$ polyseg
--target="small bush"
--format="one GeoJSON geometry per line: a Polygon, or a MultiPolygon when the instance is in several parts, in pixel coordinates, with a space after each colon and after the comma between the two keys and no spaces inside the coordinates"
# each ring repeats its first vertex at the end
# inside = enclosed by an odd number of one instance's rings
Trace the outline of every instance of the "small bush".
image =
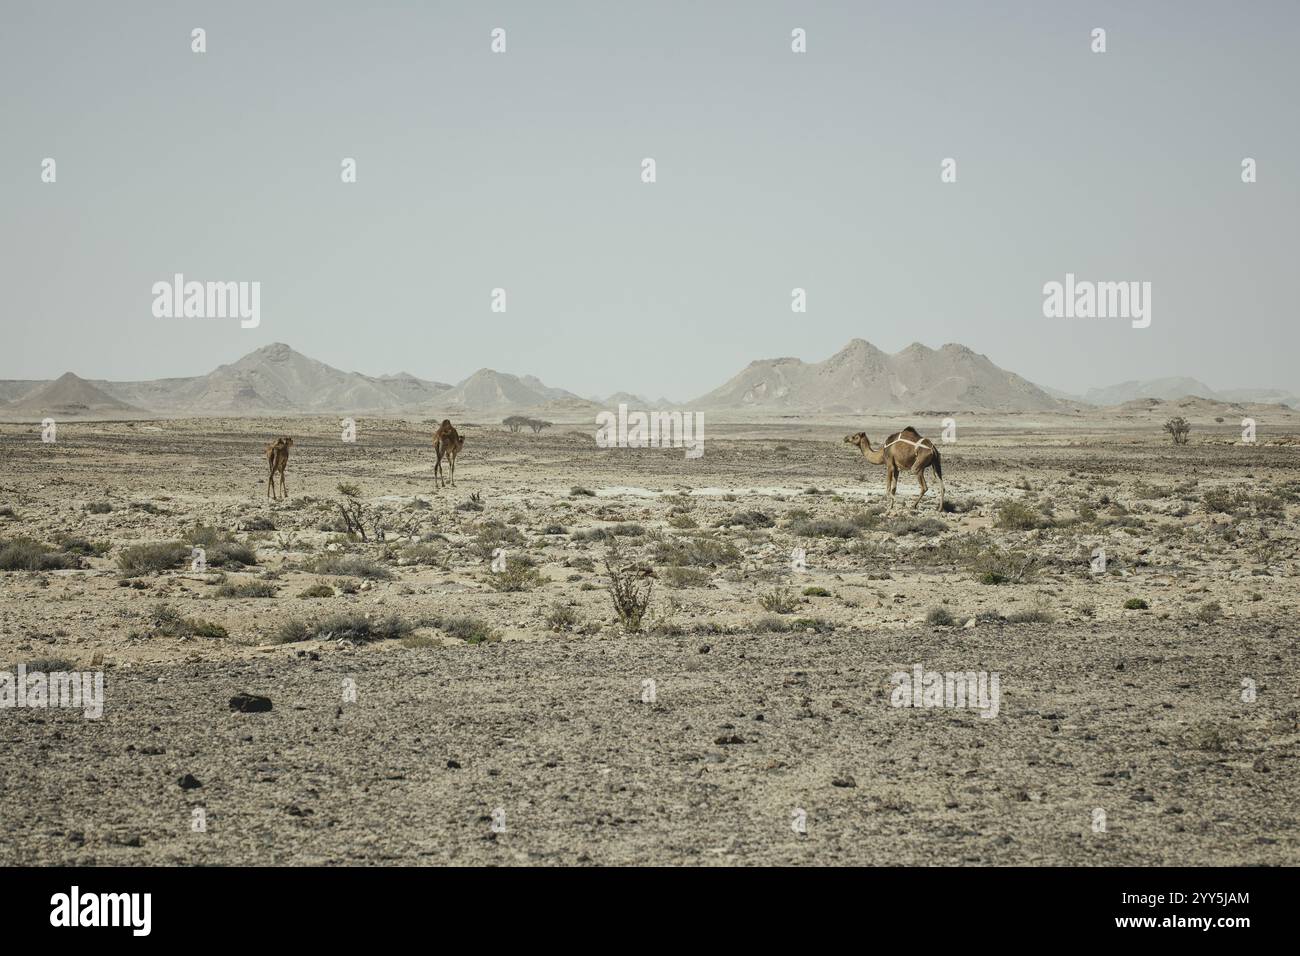
{"type": "Polygon", "coordinates": [[[668,538],[657,543],[655,550],[655,562],[662,564],[676,566],[713,566],[736,563],[741,558],[740,552],[731,542],[702,535],[695,535],[690,537],[668,538]]]}
{"type": "Polygon", "coordinates": [[[40,571],[79,568],[82,562],[77,555],[56,550],[50,546],[28,538],[17,538],[0,542],[0,571],[40,571]]]}
{"type": "Polygon", "coordinates": [[[765,610],[775,614],[788,614],[797,609],[799,601],[788,588],[778,587],[767,593],[760,596],[759,601],[760,606],[765,610]]]}
{"type": "Polygon", "coordinates": [[[579,531],[572,535],[572,540],[578,542],[596,542],[608,540],[617,537],[630,537],[643,536],[646,532],[641,525],[633,523],[616,523],[584,531],[579,531]]]}
{"type": "Polygon", "coordinates": [[[1188,443],[1191,426],[1183,417],[1177,417],[1167,421],[1162,427],[1170,436],[1172,441],[1175,445],[1185,445],[1188,443]]]}
{"type": "Polygon", "coordinates": [[[935,606],[928,610],[925,620],[928,625],[935,626],[951,626],[956,623],[954,617],[947,608],[940,606],[935,606]]]}
{"type": "Polygon", "coordinates": [[[301,599],[329,598],[334,596],[334,589],[329,585],[323,582],[319,582],[302,590],[297,596],[301,599]]]}
{"type": "Polygon", "coordinates": [[[1195,617],[1200,621],[1206,623],[1211,623],[1223,617],[1224,612],[1221,604],[1216,601],[1208,601],[1199,605],[1195,613],[1195,617]]]}
{"type": "Polygon", "coordinates": [[[76,665],[69,659],[58,657],[40,657],[30,659],[24,662],[25,669],[29,673],[40,673],[47,674],[65,672],[70,672],[76,670],[76,665]]]}
{"type": "Polygon", "coordinates": [[[518,529],[498,521],[484,521],[478,528],[473,542],[470,546],[470,550],[481,559],[490,559],[498,549],[509,547],[521,547],[526,543],[523,535],[518,529]]]}
{"type": "Polygon", "coordinates": [[[580,486],[573,486],[570,491],[570,497],[595,497],[595,492],[580,486]]]}
{"type": "Polygon", "coordinates": [[[177,568],[190,562],[191,547],[180,540],[136,545],[123,550],[117,559],[119,568],[127,574],[138,575],[149,573],[158,573],[177,568]]]}
{"type": "Polygon", "coordinates": [[[703,569],[681,566],[669,566],[663,570],[662,577],[669,588],[682,589],[700,587],[708,587],[711,582],[711,574],[703,569]]]}
{"type": "Polygon", "coordinates": [[[500,641],[500,634],[488,624],[480,619],[468,616],[453,616],[436,621],[438,628],[450,636],[464,641],[472,645],[500,641]]]}
{"type": "Polygon", "coordinates": [[[544,583],[545,579],[536,568],[533,560],[525,555],[509,555],[502,570],[489,572],[487,580],[496,590],[504,592],[515,592],[528,591],[544,583]]]}
{"type": "Polygon", "coordinates": [[[824,588],[817,586],[806,587],[802,592],[804,596],[813,597],[830,597],[832,596],[830,592],[824,588]]]}
{"type": "Polygon", "coordinates": [[[995,527],[1006,530],[1031,530],[1047,526],[1051,523],[1041,512],[1019,501],[1003,501],[997,507],[996,512],[995,527]]]}
{"type": "Polygon", "coordinates": [[[1143,599],[1134,597],[1125,601],[1123,607],[1128,610],[1145,610],[1149,609],[1149,605],[1147,601],[1143,599]]]}
{"type": "Polygon", "coordinates": [[[309,569],[314,573],[336,576],[348,576],[376,580],[386,580],[392,577],[392,573],[387,567],[371,558],[363,555],[335,554],[327,554],[317,558],[309,569]]]}
{"type": "Polygon", "coordinates": [[[114,510],[112,504],[108,502],[93,502],[87,505],[86,510],[92,514],[105,514],[110,513],[114,510]]]}
{"type": "Polygon", "coordinates": [[[192,637],[203,637],[211,639],[223,639],[228,637],[228,633],[222,625],[200,619],[186,617],[180,612],[168,605],[159,605],[154,610],[152,620],[155,635],[184,639],[192,637]]]}
{"type": "Polygon", "coordinates": [[[1055,616],[1048,610],[1044,608],[1036,608],[1028,610],[1015,612],[1006,616],[1005,620],[1009,623],[1015,624],[1036,623],[1051,623],[1055,622],[1055,616]]]}
{"type": "Polygon", "coordinates": [[[625,628],[632,633],[638,631],[649,604],[653,586],[653,580],[644,569],[634,566],[620,566],[617,552],[612,551],[604,558],[604,565],[609,578],[609,590],[616,615],[625,628]]]}
{"type": "Polygon", "coordinates": [[[274,598],[279,590],[272,583],[261,581],[249,581],[238,583],[225,583],[216,588],[214,596],[220,598],[274,598]]]}
{"type": "Polygon", "coordinates": [[[87,557],[98,556],[103,554],[110,550],[111,544],[104,542],[93,542],[83,537],[65,536],[57,539],[57,549],[63,552],[87,557]]]}
{"type": "Polygon", "coordinates": [[[741,511],[734,515],[720,519],[715,523],[715,527],[728,527],[738,525],[748,529],[757,529],[774,527],[775,521],[765,513],[757,510],[741,511]]]}
{"type": "Polygon", "coordinates": [[[414,630],[414,625],[395,614],[369,617],[357,611],[333,615],[319,622],[287,621],[278,628],[274,636],[277,643],[293,643],[311,639],[328,640],[347,640],[355,642],[368,642],[387,639],[401,639],[414,630]]]}
{"type": "Polygon", "coordinates": [[[561,603],[553,604],[547,614],[546,623],[550,631],[561,632],[573,630],[578,624],[580,619],[577,610],[571,606],[561,603]]]}
{"type": "Polygon", "coordinates": [[[891,529],[895,535],[914,534],[930,537],[936,536],[948,530],[948,525],[939,519],[931,518],[915,518],[897,521],[891,529]]]}

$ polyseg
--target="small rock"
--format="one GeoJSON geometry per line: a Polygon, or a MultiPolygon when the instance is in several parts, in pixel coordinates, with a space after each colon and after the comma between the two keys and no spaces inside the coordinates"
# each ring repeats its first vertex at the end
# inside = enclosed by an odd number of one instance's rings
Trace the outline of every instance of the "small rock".
{"type": "Polygon", "coordinates": [[[188,790],[202,787],[202,783],[190,773],[185,773],[178,781],[179,786],[183,789],[188,790]]]}
{"type": "Polygon", "coordinates": [[[268,712],[272,710],[272,700],[266,697],[242,692],[230,698],[229,705],[231,710],[246,713],[268,712]]]}
{"type": "Polygon", "coordinates": [[[851,776],[847,776],[834,778],[832,781],[832,786],[839,788],[856,788],[857,785],[855,779],[851,776]]]}

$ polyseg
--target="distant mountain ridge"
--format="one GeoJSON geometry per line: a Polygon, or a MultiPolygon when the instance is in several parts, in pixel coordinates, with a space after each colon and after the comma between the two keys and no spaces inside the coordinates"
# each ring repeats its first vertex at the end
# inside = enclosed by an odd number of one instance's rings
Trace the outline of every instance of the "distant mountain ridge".
{"type": "Polygon", "coordinates": [[[1192,377],[1124,382],[1077,396],[1037,385],[994,364],[989,358],[957,343],[933,349],[917,342],[892,355],[857,337],[829,358],[813,363],[790,357],[757,360],[693,403],[679,404],[620,391],[603,400],[587,399],[528,375],[514,375],[483,367],[455,385],[428,380],[404,372],[379,376],[342,371],[298,352],[282,342],[267,345],[205,375],[129,382],[83,379],[70,372],[53,381],[20,380],[0,381],[0,415],[28,418],[44,416],[259,416],[293,414],[350,414],[444,416],[456,414],[591,413],[622,404],[641,409],[685,408],[778,413],[856,414],[892,411],[1068,412],[1084,404],[1110,406],[1151,399],[1173,401],[1192,396],[1223,402],[1300,405],[1300,398],[1281,389],[1212,389],[1192,377]]]}
{"type": "Polygon", "coordinates": [[[1185,377],[1167,377],[1148,380],[1132,380],[1101,388],[1091,388],[1076,399],[1093,405],[1112,406],[1145,399],[1172,401],[1191,396],[1232,403],[1282,404],[1300,408],[1300,397],[1283,389],[1260,388],[1214,389],[1197,379],[1185,377]]]}
{"type": "Polygon", "coordinates": [[[753,362],[729,381],[693,402],[691,407],[862,414],[878,411],[958,410],[969,411],[1042,411],[1067,410],[1070,406],[1024,378],[1001,369],[985,356],[961,345],[948,344],[936,350],[916,342],[892,356],[859,337],[822,362],[808,363],[796,358],[784,357],[753,362]]]}
{"type": "Polygon", "coordinates": [[[169,416],[255,416],[295,414],[446,414],[451,411],[500,412],[596,407],[572,393],[547,386],[534,376],[515,376],[483,368],[457,385],[422,379],[408,373],[377,376],[342,371],[300,353],[283,343],[272,343],[201,376],[118,382],[103,380],[87,381],[69,372],[54,382],[26,381],[0,382],[0,414],[31,416],[46,414],[61,416],[122,414],[131,415],[159,414],[169,416]]]}

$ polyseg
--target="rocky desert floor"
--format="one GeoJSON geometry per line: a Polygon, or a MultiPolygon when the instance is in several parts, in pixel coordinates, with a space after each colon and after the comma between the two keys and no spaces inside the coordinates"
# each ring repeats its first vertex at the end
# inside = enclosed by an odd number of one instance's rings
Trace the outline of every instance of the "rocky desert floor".
{"type": "Polygon", "coordinates": [[[0,668],[104,672],[104,715],[32,706],[0,708],[0,863],[73,864],[1300,864],[1296,575],[1300,559],[1300,419],[1276,421],[1249,446],[1232,423],[1196,423],[1190,445],[1176,447],[1148,421],[959,416],[957,441],[941,446],[949,510],[939,514],[934,489],[914,512],[915,478],[902,476],[896,509],[884,512],[883,473],[840,439],[863,428],[874,439],[909,423],[938,439],[938,420],[710,422],[702,459],[671,449],[598,449],[590,424],[558,424],[538,435],[469,423],[454,487],[435,488],[429,422],[359,420],[356,443],[343,442],[334,419],[60,422],[55,443],[41,443],[39,425],[0,426],[0,668]],[[899,707],[894,674],[926,671],[998,674],[997,716],[962,707],[899,707]],[[285,501],[266,500],[263,445],[278,435],[294,436],[285,501]],[[238,693],[270,698],[269,712],[232,711],[238,693]],[[616,612],[612,581],[627,599],[616,612]]]}

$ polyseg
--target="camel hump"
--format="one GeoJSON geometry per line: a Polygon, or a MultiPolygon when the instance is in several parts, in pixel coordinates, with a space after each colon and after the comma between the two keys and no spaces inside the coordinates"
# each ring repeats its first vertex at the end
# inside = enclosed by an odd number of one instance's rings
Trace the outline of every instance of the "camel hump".
{"type": "Polygon", "coordinates": [[[919,439],[920,433],[914,428],[909,426],[905,428],[901,434],[909,437],[914,436],[919,439]]]}

